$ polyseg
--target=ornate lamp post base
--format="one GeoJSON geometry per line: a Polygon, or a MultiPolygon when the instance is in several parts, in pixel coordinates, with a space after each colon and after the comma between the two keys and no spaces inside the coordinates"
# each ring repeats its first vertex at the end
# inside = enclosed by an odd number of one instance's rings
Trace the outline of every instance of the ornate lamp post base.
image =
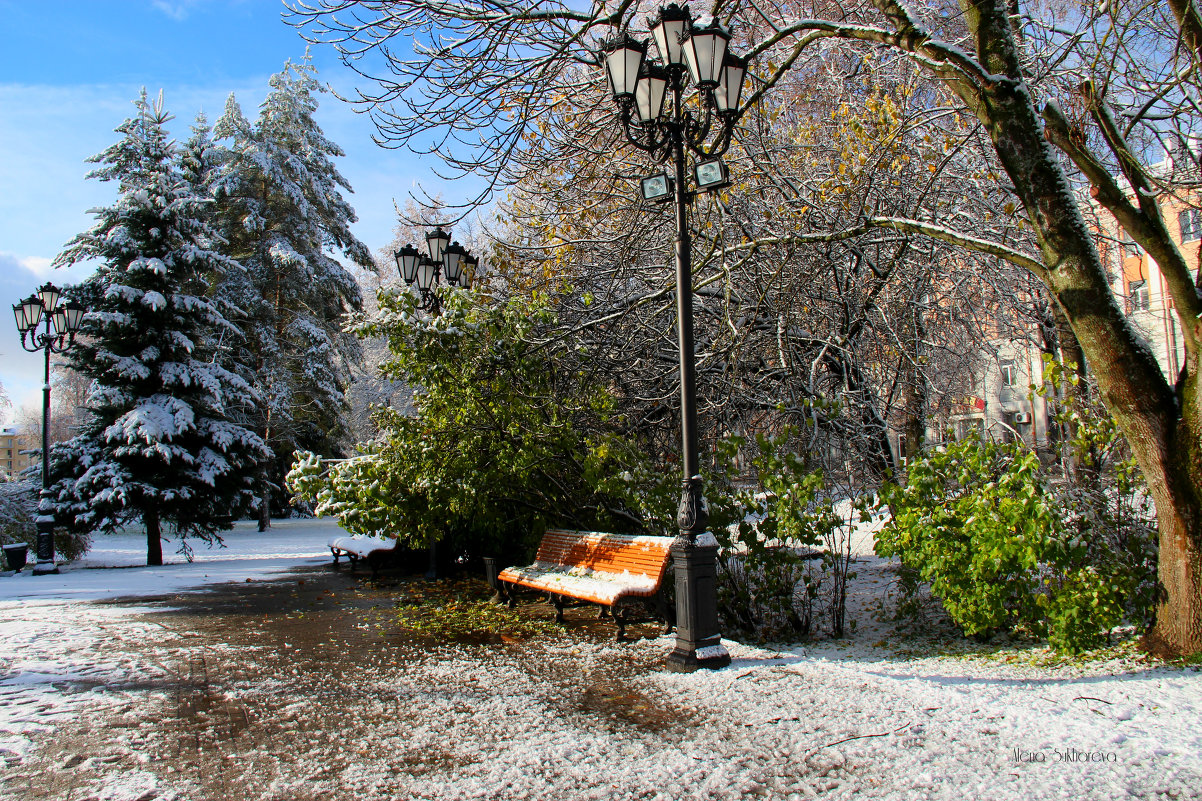
{"type": "Polygon", "coordinates": [[[59,570],[54,560],[54,547],[53,534],[55,518],[51,515],[40,512],[36,519],[37,539],[37,561],[32,570],[33,575],[59,574],[59,570]]]}
{"type": "Polygon", "coordinates": [[[678,537],[671,548],[676,578],[677,639],[675,648],[667,657],[667,668],[674,672],[693,672],[699,669],[719,669],[730,664],[730,656],[721,642],[716,613],[716,559],[718,544],[712,534],[704,533],[692,541],[685,537],[678,537]]]}

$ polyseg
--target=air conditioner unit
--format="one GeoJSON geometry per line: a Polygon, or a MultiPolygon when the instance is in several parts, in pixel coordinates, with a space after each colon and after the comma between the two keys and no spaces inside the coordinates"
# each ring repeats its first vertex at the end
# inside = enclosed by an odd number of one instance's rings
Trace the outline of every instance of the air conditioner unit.
{"type": "Polygon", "coordinates": [[[1014,423],[1025,424],[1031,422],[1031,415],[1027,412],[1020,411],[1014,414],[1014,423]]]}

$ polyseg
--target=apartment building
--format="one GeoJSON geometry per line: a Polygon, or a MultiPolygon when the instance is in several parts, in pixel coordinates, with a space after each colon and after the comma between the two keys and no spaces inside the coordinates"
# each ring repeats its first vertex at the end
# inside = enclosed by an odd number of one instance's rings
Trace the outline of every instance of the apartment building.
{"type": "MultiPolygon", "coordinates": [[[[982,361],[983,369],[974,393],[955,406],[947,421],[953,436],[960,438],[975,434],[1005,441],[1019,437],[1032,446],[1046,445],[1048,433],[1048,409],[1042,398],[1031,393],[1030,386],[1041,382],[1043,366],[1035,330],[1028,337],[992,340],[982,361]]],[[[1181,331],[1168,287],[1157,263],[1100,207],[1093,208],[1098,229],[1097,244],[1113,290],[1136,331],[1144,337],[1170,382],[1175,382],[1184,358],[1181,331]]],[[[1187,262],[1199,270],[1202,239],[1202,211],[1176,197],[1167,195],[1160,200],[1164,217],[1187,262]]],[[[1172,168],[1171,156],[1151,169],[1165,171],[1172,168]]],[[[941,433],[928,430],[928,441],[938,441],[941,433]]]]}
{"type": "MultiPolygon", "coordinates": [[[[1179,324],[1165,280],[1156,262],[1116,225],[1113,231],[1114,237],[1101,243],[1103,255],[1113,274],[1113,284],[1117,296],[1123,299],[1125,309],[1133,325],[1146,339],[1166,375],[1174,382],[1181,368],[1184,354],[1179,324]]],[[[1178,198],[1168,197],[1162,203],[1162,209],[1170,230],[1174,236],[1188,264],[1197,266],[1199,262],[1199,246],[1202,239],[1202,211],[1191,207],[1178,198]]]]}
{"type": "MultiPolygon", "coordinates": [[[[930,422],[927,431],[928,444],[948,438],[985,437],[1005,441],[1019,438],[1036,447],[1048,442],[1048,409],[1044,399],[1030,391],[1031,384],[1039,385],[1044,375],[1039,333],[1034,330],[1008,338],[990,338],[982,350],[979,371],[970,390],[951,405],[951,413],[930,422]]],[[[1184,358],[1182,335],[1168,287],[1158,264],[1100,207],[1094,207],[1099,251],[1114,293],[1136,331],[1145,338],[1169,381],[1176,381],[1184,358]]],[[[1161,208],[1170,231],[1186,260],[1202,279],[1202,211],[1178,197],[1167,195],[1161,198],[1161,208]]],[[[1171,154],[1152,169],[1156,171],[1172,170],[1171,154]]]]}
{"type": "Polygon", "coordinates": [[[28,447],[23,438],[15,428],[7,427],[0,430],[0,478],[16,475],[31,464],[32,460],[25,451],[28,447]]]}

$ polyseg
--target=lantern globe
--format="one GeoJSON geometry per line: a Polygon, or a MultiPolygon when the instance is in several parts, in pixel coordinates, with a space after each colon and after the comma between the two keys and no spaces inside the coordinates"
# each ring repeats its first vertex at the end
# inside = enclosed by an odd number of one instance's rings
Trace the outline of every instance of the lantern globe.
{"type": "Polygon", "coordinates": [[[426,237],[428,254],[430,260],[439,265],[443,259],[443,254],[450,241],[450,234],[439,226],[436,226],[435,230],[428,233],[426,237]]]}
{"type": "Polygon", "coordinates": [[[424,292],[430,290],[437,280],[439,269],[439,264],[428,258],[423,257],[419,262],[416,278],[416,282],[419,289],[424,292]]]}
{"type": "Polygon", "coordinates": [[[649,123],[659,119],[664,115],[666,92],[669,82],[669,71],[664,67],[652,62],[645,62],[643,72],[637,83],[635,96],[637,114],[640,122],[649,123]]]}
{"type": "Polygon", "coordinates": [[[67,317],[65,307],[60,306],[50,315],[51,325],[51,336],[64,337],[68,334],[67,325],[67,317]]]}
{"type": "Polygon", "coordinates": [[[721,27],[715,19],[708,25],[699,27],[693,26],[682,46],[684,60],[692,80],[700,89],[713,89],[719,85],[729,41],[731,37],[730,33],[721,27]]]}
{"type": "Polygon", "coordinates": [[[422,257],[418,250],[411,245],[407,244],[394,253],[400,275],[406,284],[412,285],[416,279],[418,268],[418,264],[422,257]]]}
{"type": "Polygon", "coordinates": [[[31,295],[25,299],[18,305],[14,306],[14,312],[17,317],[17,325],[22,334],[34,328],[40,323],[44,310],[41,300],[37,296],[31,295]]]}
{"type": "Polygon", "coordinates": [[[86,309],[81,303],[73,300],[69,302],[65,305],[66,329],[69,334],[74,335],[80,328],[86,309]]]}
{"type": "Polygon", "coordinates": [[[692,21],[692,16],[687,6],[682,7],[674,2],[661,8],[658,16],[650,25],[651,32],[661,58],[669,68],[683,66],[682,42],[689,32],[692,21]]]}
{"type": "Polygon", "coordinates": [[[56,311],[59,301],[62,296],[61,290],[48,282],[39,289],[39,296],[44,309],[47,314],[52,314],[56,311]]]}
{"type": "Polygon", "coordinates": [[[739,107],[748,64],[747,60],[728,52],[723,65],[719,84],[714,91],[714,98],[719,111],[731,113],[738,111],[739,107]]]}
{"type": "Polygon", "coordinates": [[[637,84],[646,51],[646,43],[633,38],[625,32],[610,40],[605,46],[605,65],[611,91],[615,99],[619,101],[633,99],[636,94],[637,84]]]}
{"type": "Polygon", "coordinates": [[[443,261],[444,275],[448,285],[454,286],[458,285],[463,261],[467,254],[465,249],[456,241],[445,249],[443,261]]]}

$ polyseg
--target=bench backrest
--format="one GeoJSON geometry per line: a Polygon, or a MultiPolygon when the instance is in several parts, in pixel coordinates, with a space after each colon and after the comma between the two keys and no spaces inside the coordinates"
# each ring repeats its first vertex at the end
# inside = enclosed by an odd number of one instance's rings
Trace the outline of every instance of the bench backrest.
{"type": "Polygon", "coordinates": [[[597,571],[661,577],[666,569],[673,538],[669,537],[561,530],[546,531],[535,561],[584,568],[597,571]]]}

